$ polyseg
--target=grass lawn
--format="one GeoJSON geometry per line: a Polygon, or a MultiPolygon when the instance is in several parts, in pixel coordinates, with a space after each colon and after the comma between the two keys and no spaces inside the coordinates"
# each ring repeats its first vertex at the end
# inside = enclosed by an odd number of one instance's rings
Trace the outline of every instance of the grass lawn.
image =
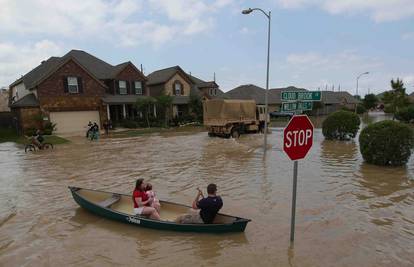
{"type": "MultiPolygon", "coordinates": [[[[20,144],[25,144],[29,143],[29,140],[24,136],[18,136],[13,129],[0,129],[0,143],[7,142],[14,142],[20,144]]],[[[44,135],[45,141],[43,142],[46,142],[54,144],[54,145],[59,144],[69,143],[70,141],[61,137],[53,135],[44,135]]]]}
{"type": "Polygon", "coordinates": [[[119,138],[132,137],[139,136],[147,134],[159,133],[170,132],[175,132],[200,131],[204,130],[204,127],[202,126],[189,125],[189,126],[178,127],[164,128],[160,128],[156,127],[152,128],[145,128],[131,129],[119,132],[112,132],[110,133],[110,137],[115,138],[119,138]]]}

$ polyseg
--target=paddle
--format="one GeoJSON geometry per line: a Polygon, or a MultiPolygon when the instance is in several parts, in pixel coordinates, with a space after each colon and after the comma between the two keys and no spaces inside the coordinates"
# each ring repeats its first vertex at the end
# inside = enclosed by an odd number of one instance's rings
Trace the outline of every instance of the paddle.
{"type": "Polygon", "coordinates": [[[204,197],[204,196],[201,190],[197,187],[197,189],[202,197],[203,199],[204,197]]]}

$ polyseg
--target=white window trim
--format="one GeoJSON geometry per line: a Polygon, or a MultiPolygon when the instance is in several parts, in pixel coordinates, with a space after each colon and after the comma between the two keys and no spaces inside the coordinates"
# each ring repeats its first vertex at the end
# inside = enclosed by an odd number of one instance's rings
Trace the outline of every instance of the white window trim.
{"type": "Polygon", "coordinates": [[[119,93],[121,95],[127,95],[128,93],[126,82],[127,81],[121,80],[118,81],[119,93]],[[124,83],[125,87],[121,87],[121,83],[124,83]],[[125,93],[121,93],[121,89],[122,90],[125,89],[125,93]]]}
{"type": "Polygon", "coordinates": [[[75,94],[79,93],[79,91],[78,78],[73,76],[68,76],[67,79],[68,92],[71,94],[75,94]],[[71,88],[71,86],[76,86],[76,91],[72,91],[71,88]],[[76,81],[76,84],[74,83],[73,82],[74,81],[76,81]],[[72,83],[71,82],[72,80],[72,83]]]}
{"type": "Polygon", "coordinates": [[[135,81],[134,84],[135,94],[137,95],[141,95],[143,94],[142,83],[141,81],[135,81]],[[137,87],[137,85],[138,84],[141,86],[137,87]],[[137,91],[138,88],[140,91],[137,91]]]}

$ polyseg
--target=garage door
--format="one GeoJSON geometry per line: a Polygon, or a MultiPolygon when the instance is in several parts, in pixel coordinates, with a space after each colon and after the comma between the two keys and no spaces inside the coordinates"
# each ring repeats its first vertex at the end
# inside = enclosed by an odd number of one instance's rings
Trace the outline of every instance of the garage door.
{"type": "Polygon", "coordinates": [[[66,134],[81,135],[85,133],[87,128],[88,122],[91,121],[92,123],[95,122],[100,126],[99,111],[73,111],[69,112],[50,112],[50,119],[52,123],[56,123],[56,134],[66,134]]]}

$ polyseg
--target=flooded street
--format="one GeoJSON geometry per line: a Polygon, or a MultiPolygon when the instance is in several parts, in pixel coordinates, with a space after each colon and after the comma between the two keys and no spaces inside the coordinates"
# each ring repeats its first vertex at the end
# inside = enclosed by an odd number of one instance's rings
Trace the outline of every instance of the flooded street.
{"type": "MultiPolygon", "coordinates": [[[[206,132],[165,133],[120,139],[103,139],[95,143],[88,142],[81,137],[73,139],[71,144],[57,146],[54,150],[25,154],[22,146],[11,143],[0,143],[0,266],[144,266],[246,266],[258,263],[262,266],[414,266],[414,157],[404,168],[382,168],[363,163],[356,140],[347,142],[325,141],[321,129],[315,129],[314,144],[306,159],[299,162],[295,246],[289,249],[289,241],[293,164],[284,153],[282,147],[283,128],[275,127],[269,136],[270,150],[263,158],[263,135],[245,135],[238,139],[209,138],[206,132]],[[200,234],[159,231],[132,226],[98,217],[80,208],[72,198],[67,185],[124,193],[131,193],[137,176],[150,181],[161,199],[189,205],[195,196],[197,187],[204,187],[211,182],[216,183],[225,204],[221,212],[252,219],[244,233],[230,234],[200,234]]],[[[367,120],[380,120],[382,115],[375,114],[367,120]]]]}

